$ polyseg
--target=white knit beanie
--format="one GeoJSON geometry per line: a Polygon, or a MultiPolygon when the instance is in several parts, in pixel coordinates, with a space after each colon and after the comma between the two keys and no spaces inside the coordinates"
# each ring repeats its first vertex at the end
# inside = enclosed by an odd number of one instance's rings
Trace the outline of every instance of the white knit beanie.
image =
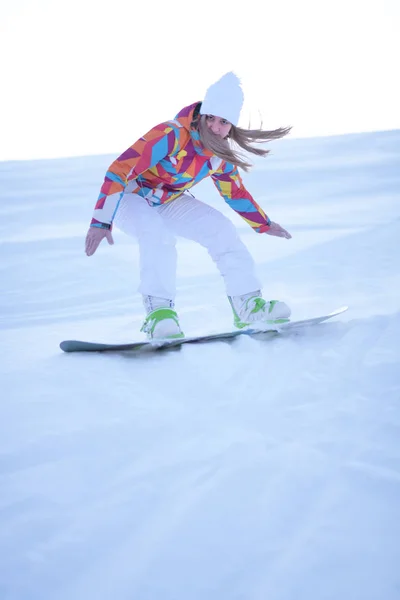
{"type": "Polygon", "coordinates": [[[236,126],[238,125],[241,110],[243,105],[244,97],[239,78],[232,72],[228,72],[208,88],[200,110],[201,114],[209,114],[223,118],[236,126]]]}

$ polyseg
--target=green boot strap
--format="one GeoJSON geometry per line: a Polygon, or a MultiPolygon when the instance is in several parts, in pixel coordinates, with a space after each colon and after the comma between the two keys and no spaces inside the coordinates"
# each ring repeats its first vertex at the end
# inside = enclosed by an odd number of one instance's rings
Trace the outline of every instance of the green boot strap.
{"type": "Polygon", "coordinates": [[[154,310],[148,314],[145,320],[141,329],[142,332],[153,332],[157,324],[161,321],[165,319],[173,319],[179,327],[179,323],[178,316],[175,310],[168,308],[161,307],[154,310]]]}

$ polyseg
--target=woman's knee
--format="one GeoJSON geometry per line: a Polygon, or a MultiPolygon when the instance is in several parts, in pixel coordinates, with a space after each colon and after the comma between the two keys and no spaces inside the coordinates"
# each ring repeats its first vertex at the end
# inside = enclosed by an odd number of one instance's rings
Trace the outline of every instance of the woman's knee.
{"type": "Polygon", "coordinates": [[[216,212],[212,220],[208,224],[207,230],[205,236],[206,239],[218,244],[227,244],[231,245],[239,242],[239,237],[236,228],[232,222],[220,212],[216,212]]]}

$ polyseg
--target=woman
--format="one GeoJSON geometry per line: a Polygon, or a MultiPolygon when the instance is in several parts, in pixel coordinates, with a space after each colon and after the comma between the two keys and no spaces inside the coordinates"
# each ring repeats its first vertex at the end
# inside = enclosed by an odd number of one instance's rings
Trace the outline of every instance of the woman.
{"type": "Polygon", "coordinates": [[[288,320],[290,309],[284,302],[266,301],[262,298],[259,281],[255,273],[253,259],[238,235],[231,221],[215,209],[195,198],[188,190],[209,175],[225,201],[257,232],[290,239],[291,235],[279,225],[271,221],[245,188],[238,171],[239,167],[246,170],[251,166],[239,152],[239,148],[260,156],[265,156],[269,150],[255,148],[251,143],[277,139],[287,134],[290,129],[278,129],[273,131],[247,130],[237,126],[243,102],[243,94],[239,79],[230,71],[207,90],[204,100],[183,108],[174,120],[159,124],[138,140],[111,165],[105,177],[86,239],[86,255],[92,255],[103,238],[113,245],[111,230],[114,220],[117,227],[129,235],[138,238],[140,254],[140,288],[147,313],[142,329],[150,339],[184,337],[174,305],[176,290],[176,261],[175,235],[198,242],[207,249],[224,279],[226,290],[233,312],[235,327],[263,327],[267,323],[288,320]]]}

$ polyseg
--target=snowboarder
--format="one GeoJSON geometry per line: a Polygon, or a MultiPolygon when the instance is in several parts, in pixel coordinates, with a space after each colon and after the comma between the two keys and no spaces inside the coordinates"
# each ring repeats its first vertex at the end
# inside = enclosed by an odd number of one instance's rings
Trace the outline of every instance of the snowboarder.
{"type": "Polygon", "coordinates": [[[175,235],[198,242],[207,249],[223,277],[228,298],[233,311],[235,327],[242,328],[273,321],[288,320],[291,311],[284,302],[263,300],[260,282],[255,273],[254,262],[248,250],[240,239],[232,222],[219,211],[195,198],[188,190],[209,175],[223,198],[256,232],[290,239],[291,235],[277,223],[271,221],[243,185],[238,169],[248,170],[251,165],[239,149],[264,157],[269,151],[250,145],[280,138],[289,132],[291,128],[281,128],[271,131],[242,129],[237,126],[244,99],[240,81],[233,72],[229,72],[207,89],[204,99],[182,109],[174,119],[155,126],[113,162],[106,174],[86,239],[86,255],[92,256],[103,238],[113,245],[112,230],[113,223],[125,233],[138,239],[140,255],[140,287],[147,314],[141,330],[151,339],[184,337],[175,308],[176,280],[176,261],[175,235]]]}

